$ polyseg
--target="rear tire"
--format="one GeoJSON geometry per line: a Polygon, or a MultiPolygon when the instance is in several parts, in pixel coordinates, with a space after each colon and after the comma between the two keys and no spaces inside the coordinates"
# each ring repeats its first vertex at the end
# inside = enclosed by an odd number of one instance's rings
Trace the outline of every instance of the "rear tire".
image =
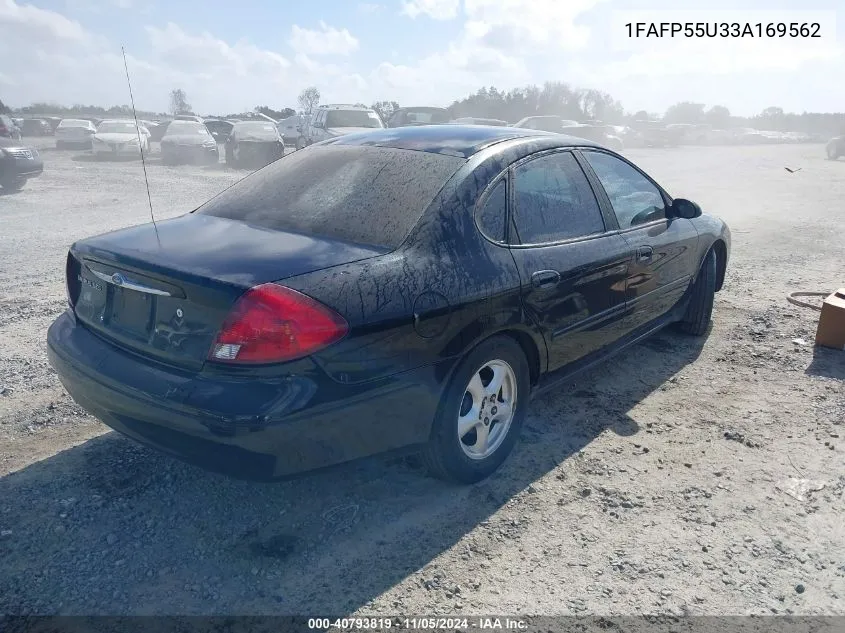
{"type": "Polygon", "coordinates": [[[495,336],[483,342],[468,354],[457,367],[442,399],[435,418],[431,439],[421,454],[429,473],[438,478],[466,484],[475,483],[489,476],[503,463],[517,441],[528,406],[530,379],[528,363],[522,350],[514,340],[506,336],[495,336]]]}
{"type": "Polygon", "coordinates": [[[692,288],[692,295],[683,319],[677,325],[679,330],[691,335],[700,336],[706,333],[711,319],[714,302],[717,272],[716,267],[716,256],[715,251],[711,249],[707,254],[692,288]]]}

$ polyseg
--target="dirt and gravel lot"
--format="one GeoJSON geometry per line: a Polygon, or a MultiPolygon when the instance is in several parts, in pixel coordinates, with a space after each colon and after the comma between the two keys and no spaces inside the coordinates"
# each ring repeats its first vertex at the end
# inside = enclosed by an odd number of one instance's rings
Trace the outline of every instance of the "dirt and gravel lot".
{"type": "MultiPolygon", "coordinates": [[[[147,221],[149,212],[140,164],[87,162],[71,152],[44,151],[45,173],[18,194],[0,195],[0,612],[8,614],[515,614],[845,614],[845,353],[812,348],[817,313],[785,302],[790,290],[831,290],[845,285],[845,161],[825,161],[821,145],[779,146],[630,151],[631,156],[676,194],[692,198],[731,223],[734,243],[725,289],[717,297],[712,332],[701,341],[667,331],[533,403],[518,449],[495,477],[472,487],[455,487],[424,477],[414,459],[373,459],[277,485],[246,483],[207,473],[135,445],[88,416],[63,392],[45,357],[45,329],[64,307],[63,267],[67,246],[80,237],[147,221]]],[[[147,169],[158,219],[183,213],[244,175],[221,167],[163,167],[153,160],[147,169]]]]}

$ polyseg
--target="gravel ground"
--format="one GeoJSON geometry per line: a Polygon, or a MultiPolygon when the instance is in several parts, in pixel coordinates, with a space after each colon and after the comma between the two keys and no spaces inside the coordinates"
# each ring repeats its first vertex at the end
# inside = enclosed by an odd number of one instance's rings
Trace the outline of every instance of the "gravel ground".
{"type": "MultiPolygon", "coordinates": [[[[18,194],[0,195],[0,589],[0,613],[13,614],[603,614],[845,614],[845,353],[812,348],[816,313],[785,302],[790,290],[830,290],[843,285],[845,162],[825,161],[820,145],[781,146],[630,151],[630,155],[676,194],[692,198],[730,223],[735,240],[726,285],[717,297],[712,332],[700,341],[667,331],[533,403],[519,447],[495,477],[472,487],[454,487],[425,477],[414,459],[372,459],[281,484],[251,484],[210,474],[135,445],[86,415],[63,391],[45,358],[45,329],[64,307],[63,267],[67,247],[74,239],[147,221],[149,214],[140,163],[94,163],[70,152],[44,151],[45,173],[18,194]]],[[[155,214],[161,219],[187,211],[245,174],[220,167],[163,167],[153,157],[148,167],[155,214]]]]}

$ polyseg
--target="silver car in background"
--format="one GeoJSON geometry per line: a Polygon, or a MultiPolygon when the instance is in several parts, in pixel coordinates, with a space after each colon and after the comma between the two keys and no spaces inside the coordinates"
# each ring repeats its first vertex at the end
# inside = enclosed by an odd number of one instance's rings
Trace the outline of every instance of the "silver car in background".
{"type": "Polygon", "coordinates": [[[84,119],[62,119],[57,126],[55,133],[57,149],[62,149],[70,147],[85,149],[90,149],[92,145],[92,137],[96,132],[96,128],[90,120],[84,119]]]}
{"type": "Polygon", "coordinates": [[[304,143],[306,145],[348,134],[376,129],[380,129],[385,127],[377,112],[369,108],[350,105],[325,105],[320,107],[315,111],[305,134],[304,143]]]}
{"type": "Polygon", "coordinates": [[[92,150],[96,158],[140,157],[142,151],[148,153],[151,133],[145,127],[130,120],[104,120],[99,125],[92,139],[92,150]]]}

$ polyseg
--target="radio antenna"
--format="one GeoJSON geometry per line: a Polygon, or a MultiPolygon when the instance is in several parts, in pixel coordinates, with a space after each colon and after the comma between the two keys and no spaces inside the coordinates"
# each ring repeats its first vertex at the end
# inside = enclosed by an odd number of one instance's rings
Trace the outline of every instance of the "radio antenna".
{"type": "Polygon", "coordinates": [[[149,183],[146,167],[143,146],[141,139],[140,127],[138,120],[133,96],[124,47],[121,47],[123,57],[124,65],[133,113],[133,117],[136,125],[136,130],[138,137],[139,147],[144,175],[150,213],[159,246],[161,248],[161,244],[154,215],[149,183]]]}

